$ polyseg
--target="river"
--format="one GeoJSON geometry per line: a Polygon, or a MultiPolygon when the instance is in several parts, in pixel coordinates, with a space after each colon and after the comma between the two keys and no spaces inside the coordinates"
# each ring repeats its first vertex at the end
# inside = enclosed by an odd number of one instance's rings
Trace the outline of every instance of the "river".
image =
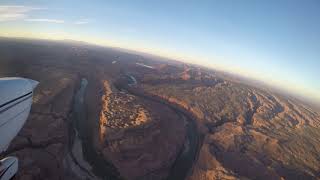
{"type": "MultiPolygon", "coordinates": [[[[80,168],[82,172],[87,174],[86,177],[92,179],[100,179],[98,178],[116,180],[121,178],[116,168],[109,162],[104,159],[101,153],[97,152],[93,145],[92,136],[93,135],[92,128],[88,128],[88,123],[89,123],[86,112],[85,94],[88,83],[87,79],[83,78],[81,81],[81,85],[75,96],[73,108],[73,124],[75,135],[72,142],[71,149],[72,156],[76,163],[80,168]]],[[[184,120],[187,132],[186,140],[183,147],[180,151],[171,169],[167,180],[181,180],[186,178],[190,173],[197,157],[201,141],[201,137],[198,131],[194,120],[185,112],[176,106],[166,101],[146,95],[137,91],[131,91],[129,84],[121,85],[121,83],[116,85],[118,89],[122,89],[134,95],[159,103],[168,107],[176,113],[184,120]]],[[[129,82],[133,81],[129,76],[129,82]]]]}
{"type": "Polygon", "coordinates": [[[128,84],[122,83],[115,83],[115,84],[119,90],[124,90],[129,93],[142,98],[159,103],[168,107],[172,110],[182,118],[186,124],[187,136],[184,146],[180,151],[171,169],[167,180],[182,180],[187,178],[191,173],[194,164],[197,159],[198,155],[201,145],[203,137],[201,135],[198,131],[196,124],[196,120],[194,119],[178,106],[171,103],[165,100],[149,95],[138,90],[133,90],[132,85],[132,79],[135,79],[135,85],[137,84],[137,80],[133,76],[126,75],[127,81],[128,84]]]}
{"type": "Polygon", "coordinates": [[[75,133],[74,139],[72,143],[72,152],[71,152],[73,156],[81,170],[87,173],[86,177],[88,177],[91,179],[100,179],[98,178],[117,180],[121,178],[116,168],[109,162],[104,159],[102,154],[98,152],[94,147],[93,142],[93,135],[92,128],[87,128],[90,127],[89,123],[93,123],[88,120],[86,109],[85,98],[85,94],[88,83],[87,79],[83,78],[82,77],[80,87],[76,93],[73,106],[73,125],[75,133]]]}

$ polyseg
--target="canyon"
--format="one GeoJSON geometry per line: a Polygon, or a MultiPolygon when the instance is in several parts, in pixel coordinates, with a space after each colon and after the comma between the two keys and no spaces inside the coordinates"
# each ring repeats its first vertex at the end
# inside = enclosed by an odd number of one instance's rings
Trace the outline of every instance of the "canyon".
{"type": "Polygon", "coordinates": [[[35,92],[32,109],[26,124],[7,150],[1,156],[13,155],[19,158],[19,172],[14,179],[177,179],[200,180],[227,179],[316,179],[320,177],[320,160],[317,156],[320,152],[320,113],[317,108],[299,99],[266,87],[256,85],[253,81],[243,81],[231,75],[215,70],[154,56],[117,49],[60,41],[52,41],[0,38],[0,77],[17,76],[30,78],[41,82],[35,92]],[[81,88],[84,78],[87,82],[86,88],[80,97],[75,96],[81,88]],[[81,105],[80,110],[74,107],[79,101],[81,105]],[[82,151],[73,151],[76,142],[78,149],[82,151]]]}

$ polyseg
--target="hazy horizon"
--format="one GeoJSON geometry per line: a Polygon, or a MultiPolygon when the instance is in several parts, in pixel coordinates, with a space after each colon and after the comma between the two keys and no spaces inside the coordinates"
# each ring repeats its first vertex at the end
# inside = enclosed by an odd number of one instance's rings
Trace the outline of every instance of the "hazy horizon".
{"type": "Polygon", "coordinates": [[[318,59],[320,55],[320,25],[316,23],[320,12],[320,3],[316,1],[303,2],[299,1],[271,1],[265,2],[251,1],[247,3],[232,3],[228,1],[178,2],[173,3],[163,1],[159,2],[139,1],[134,2],[102,1],[91,2],[37,1],[5,1],[0,2],[0,35],[6,37],[22,37],[58,40],[69,39],[91,43],[104,46],[116,47],[148,53],[217,69],[237,74],[254,79],[260,80],[268,84],[305,97],[316,102],[320,103],[320,84],[318,79],[320,63],[318,59]]]}

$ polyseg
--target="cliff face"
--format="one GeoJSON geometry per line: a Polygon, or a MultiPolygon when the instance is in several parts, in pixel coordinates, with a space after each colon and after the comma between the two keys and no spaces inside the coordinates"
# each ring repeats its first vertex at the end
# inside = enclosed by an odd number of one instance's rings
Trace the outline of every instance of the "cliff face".
{"type": "MultiPolygon", "coordinates": [[[[312,178],[319,177],[320,168],[320,162],[318,155],[320,152],[320,117],[319,113],[300,103],[273,93],[230,81],[225,80],[218,83],[202,83],[195,81],[193,77],[183,82],[173,83],[177,80],[165,81],[160,77],[161,80],[156,84],[156,78],[144,82],[141,86],[148,92],[163,98],[170,102],[177,104],[192,113],[197,117],[199,127],[205,135],[205,139],[192,174],[188,179],[231,179],[238,178],[261,179],[278,179],[282,178],[291,179],[312,178]]],[[[153,76],[161,76],[161,72],[159,74],[153,76]]]]}
{"type": "MultiPolygon", "coordinates": [[[[98,60],[112,56],[87,50],[88,48],[56,42],[9,39],[0,39],[0,77],[24,77],[36,80],[40,82],[34,94],[34,100],[30,114],[24,126],[20,132],[15,138],[6,152],[0,155],[1,157],[10,155],[19,157],[19,170],[14,179],[78,179],[80,169],[70,155],[69,146],[73,136],[71,119],[73,98],[78,87],[79,78],[83,76],[91,77],[100,75],[104,70],[101,65],[107,62],[98,60]]],[[[91,87],[94,83],[89,77],[89,94],[91,100],[96,101],[92,97],[99,93],[97,89],[91,87]]],[[[88,108],[98,109],[85,99],[89,106],[88,108]]],[[[98,118],[89,118],[88,122],[92,124],[98,118]]],[[[98,115],[93,110],[91,114],[98,115]]]]}
{"type": "Polygon", "coordinates": [[[32,111],[24,127],[3,156],[12,155],[19,157],[19,169],[16,179],[77,179],[73,174],[78,174],[72,165],[68,150],[69,138],[68,129],[72,128],[70,116],[72,101],[79,77],[86,77],[89,82],[86,93],[85,104],[87,105],[88,117],[86,121],[87,129],[93,132],[95,148],[102,152],[104,158],[113,163],[125,179],[162,179],[166,177],[185,140],[186,132],[182,118],[166,106],[116,90],[110,82],[124,72],[129,73],[137,79],[139,87],[149,94],[157,96],[184,109],[195,117],[199,129],[205,138],[190,176],[189,180],[238,179],[315,179],[320,177],[320,113],[300,102],[274,93],[242,84],[216,72],[190,66],[184,66],[177,62],[172,65],[163,61],[156,62],[144,60],[139,56],[107,49],[44,42],[0,40],[0,76],[21,76],[41,81],[35,93],[32,111]],[[143,61],[155,68],[146,68],[135,64],[139,61],[143,61]],[[100,93],[101,79],[106,79],[101,85],[104,86],[102,99],[96,95],[100,93]]]}
{"type": "Polygon", "coordinates": [[[104,112],[108,112],[110,111],[109,108],[110,95],[112,92],[108,81],[104,81],[103,84],[104,95],[103,95],[101,99],[102,103],[102,109],[100,114],[99,123],[99,131],[100,137],[99,135],[99,140],[102,144],[101,144],[102,146],[104,141],[106,134],[106,128],[105,124],[107,124],[107,118],[104,113],[104,112]]]}
{"type": "Polygon", "coordinates": [[[176,157],[183,144],[185,137],[185,129],[183,121],[177,114],[163,105],[140,98],[129,94],[125,92],[120,92],[116,90],[111,91],[110,85],[104,81],[105,93],[102,98],[103,106],[100,118],[100,142],[103,154],[105,158],[112,161],[119,171],[121,175],[127,179],[162,179],[167,176],[176,157]]]}

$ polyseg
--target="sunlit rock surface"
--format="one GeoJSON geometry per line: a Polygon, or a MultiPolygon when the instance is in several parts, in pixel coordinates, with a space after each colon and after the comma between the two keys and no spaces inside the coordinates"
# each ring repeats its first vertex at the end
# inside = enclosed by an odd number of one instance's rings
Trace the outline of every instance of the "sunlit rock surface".
{"type": "MultiPolygon", "coordinates": [[[[199,126],[205,134],[205,139],[192,175],[189,179],[227,179],[238,178],[261,179],[278,179],[283,178],[287,179],[312,178],[319,177],[320,168],[320,162],[318,156],[320,149],[319,133],[320,117],[318,113],[302,103],[265,90],[261,90],[247,85],[238,83],[231,80],[225,80],[217,82],[202,83],[192,77],[186,81],[183,77],[184,83],[174,83],[180,80],[163,81],[161,72],[155,74],[153,79],[149,77],[143,85],[145,90],[177,104],[193,113],[197,117],[199,126]],[[154,83],[160,75],[159,81],[164,83],[154,83]]],[[[178,72],[170,72],[173,74],[178,72]]]]}
{"type": "Polygon", "coordinates": [[[126,92],[117,90],[112,91],[109,83],[105,81],[104,84],[105,94],[102,96],[103,106],[100,118],[100,143],[102,147],[104,157],[112,161],[119,170],[121,175],[128,179],[163,179],[167,176],[174,161],[180,149],[182,148],[185,137],[185,130],[182,119],[172,110],[161,104],[142,99],[138,97],[131,95],[126,92]]]}
{"type": "Polygon", "coordinates": [[[185,122],[174,112],[166,106],[119,90],[114,86],[114,82],[121,76],[130,74],[136,78],[137,82],[136,88],[183,109],[194,116],[199,131],[204,137],[195,161],[187,179],[192,180],[237,179],[314,179],[320,178],[320,114],[314,106],[267,88],[256,87],[256,83],[248,82],[224,73],[151,56],[138,55],[113,49],[56,42],[7,39],[0,39],[0,76],[20,76],[36,80],[40,82],[35,92],[31,113],[24,127],[3,156],[11,155],[18,156],[20,165],[16,179],[82,179],[74,175],[80,170],[70,157],[69,144],[72,139],[72,102],[82,76],[88,79],[88,85],[85,100],[87,113],[86,122],[97,153],[101,153],[105,160],[113,163],[124,179],[162,179],[167,177],[178,154],[186,138],[185,122]]]}

